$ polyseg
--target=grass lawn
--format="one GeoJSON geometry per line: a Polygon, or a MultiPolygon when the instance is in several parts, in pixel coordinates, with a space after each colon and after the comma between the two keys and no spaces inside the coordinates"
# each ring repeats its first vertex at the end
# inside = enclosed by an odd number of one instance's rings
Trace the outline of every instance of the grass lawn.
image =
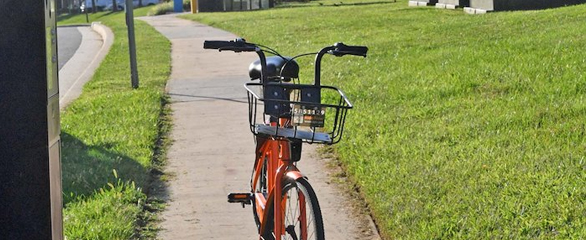
{"type": "MultiPolygon", "coordinates": [[[[412,8],[404,1],[369,4],[356,0],[334,5],[334,1],[320,1],[263,11],[195,14],[184,17],[231,31],[251,41],[274,47],[285,55],[315,51],[326,45],[341,41],[349,44],[369,46],[370,51],[367,59],[349,57],[324,59],[323,83],[341,86],[356,106],[347,121],[345,139],[333,148],[341,162],[366,199],[384,239],[568,239],[586,236],[586,79],[586,34],[586,5],[536,11],[500,12],[483,15],[468,15],[460,11],[440,10],[432,7],[412,8]]],[[[310,66],[302,75],[302,80],[311,81],[312,71],[310,66]]],[[[303,65],[311,64],[311,57],[299,61],[303,65]]]]}
{"type": "MultiPolygon", "coordinates": [[[[140,220],[145,217],[146,197],[144,190],[149,186],[149,171],[155,167],[157,143],[160,134],[169,124],[163,121],[165,96],[164,87],[170,73],[170,42],[143,21],[135,20],[135,27],[140,87],[135,90],[131,88],[127,32],[124,12],[90,14],[90,22],[99,21],[111,28],[115,35],[115,39],[109,53],[97,70],[92,80],[86,84],[81,97],[66,108],[61,117],[62,137],[62,169],[64,196],[66,204],[64,211],[65,236],[69,239],[121,239],[144,238],[153,232],[137,231],[141,226],[140,220]]],[[[58,25],[85,23],[85,15],[62,17],[58,25]]],[[[135,10],[135,16],[145,15],[150,8],[143,8],[135,10]]]]}

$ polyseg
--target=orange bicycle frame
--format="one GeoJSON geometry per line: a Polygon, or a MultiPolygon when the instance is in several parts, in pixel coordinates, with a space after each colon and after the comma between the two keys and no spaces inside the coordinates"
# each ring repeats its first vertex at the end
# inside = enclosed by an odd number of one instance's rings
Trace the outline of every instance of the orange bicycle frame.
{"type": "MultiPolygon", "coordinates": [[[[259,218],[260,225],[259,232],[262,236],[271,221],[273,221],[273,228],[275,235],[275,240],[280,240],[285,230],[285,225],[284,220],[286,207],[284,199],[286,199],[282,192],[284,184],[288,181],[292,181],[304,177],[297,168],[291,158],[291,154],[290,141],[285,138],[277,138],[269,136],[257,136],[257,148],[254,175],[252,181],[253,192],[259,183],[263,166],[266,166],[266,182],[268,193],[267,197],[261,192],[254,192],[253,199],[256,204],[256,213],[259,218]],[[267,209],[273,209],[273,219],[269,219],[270,213],[267,209]]],[[[302,236],[307,234],[305,227],[306,220],[303,214],[299,220],[302,224],[302,236]]],[[[300,197],[300,206],[305,206],[305,197],[300,197]]],[[[280,119],[283,122],[287,119],[280,119]]],[[[303,207],[302,212],[306,211],[303,207]]]]}

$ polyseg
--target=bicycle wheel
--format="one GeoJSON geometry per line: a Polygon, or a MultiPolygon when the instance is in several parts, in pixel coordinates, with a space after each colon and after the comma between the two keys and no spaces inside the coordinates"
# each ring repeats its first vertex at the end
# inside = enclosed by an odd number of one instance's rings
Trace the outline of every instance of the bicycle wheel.
{"type": "MultiPolygon", "coordinates": [[[[284,231],[281,239],[286,240],[324,240],[324,232],[322,215],[316,195],[309,183],[304,179],[301,178],[287,183],[283,185],[283,201],[280,207],[283,214],[284,224],[284,231]]],[[[274,232],[274,223],[269,225],[262,237],[266,240],[275,239],[274,232]]],[[[274,206],[269,213],[272,220],[274,213],[274,206]]]]}

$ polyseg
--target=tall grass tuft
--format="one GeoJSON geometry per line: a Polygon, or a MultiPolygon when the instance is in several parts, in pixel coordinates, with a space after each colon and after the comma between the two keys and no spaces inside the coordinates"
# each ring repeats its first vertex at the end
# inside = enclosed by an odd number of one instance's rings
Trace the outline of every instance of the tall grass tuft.
{"type": "Polygon", "coordinates": [[[158,4],[155,7],[151,8],[147,15],[150,16],[152,16],[163,15],[174,11],[174,8],[173,1],[168,1],[170,2],[166,2],[158,4]]]}
{"type": "Polygon", "coordinates": [[[80,197],[66,206],[64,223],[65,221],[67,225],[64,234],[69,239],[129,239],[136,238],[136,228],[138,219],[136,216],[140,215],[146,200],[146,196],[142,193],[141,189],[136,186],[134,182],[124,182],[116,176],[117,182],[113,183],[108,183],[106,187],[101,188],[95,191],[95,193],[88,197],[80,197]]]}

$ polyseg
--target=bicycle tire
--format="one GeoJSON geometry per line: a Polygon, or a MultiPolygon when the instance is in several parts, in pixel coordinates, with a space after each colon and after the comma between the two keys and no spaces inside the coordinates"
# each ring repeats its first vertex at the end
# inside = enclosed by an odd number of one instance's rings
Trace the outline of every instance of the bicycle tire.
{"type": "MultiPolygon", "coordinates": [[[[282,240],[324,240],[325,238],[322,215],[318,200],[315,192],[307,180],[300,178],[293,181],[286,182],[283,186],[283,191],[284,201],[286,201],[287,210],[284,211],[285,227],[286,231],[283,233],[282,240]],[[307,227],[307,235],[304,239],[300,217],[303,208],[300,205],[299,196],[304,196],[305,200],[306,217],[307,227]]],[[[274,223],[272,220],[274,217],[274,206],[271,206],[269,210],[269,215],[270,222],[262,235],[263,239],[268,240],[274,240],[274,223]]]]}

